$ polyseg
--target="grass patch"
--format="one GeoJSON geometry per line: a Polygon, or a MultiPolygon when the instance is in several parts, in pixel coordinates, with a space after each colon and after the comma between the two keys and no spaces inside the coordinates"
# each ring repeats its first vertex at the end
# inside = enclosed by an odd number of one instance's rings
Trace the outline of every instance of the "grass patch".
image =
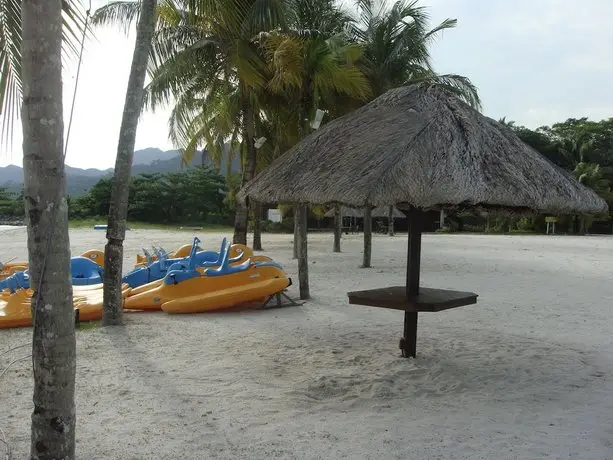
{"type": "MultiPolygon", "coordinates": [[[[149,229],[156,230],[165,230],[193,232],[197,228],[203,228],[197,231],[210,232],[233,231],[233,228],[227,225],[204,223],[169,224],[156,224],[140,222],[134,222],[130,221],[127,225],[129,229],[140,230],[145,230],[149,229]]],[[[90,219],[71,219],[69,222],[69,228],[78,229],[87,228],[93,230],[94,225],[106,225],[107,223],[106,218],[92,218],[90,219]]]]}

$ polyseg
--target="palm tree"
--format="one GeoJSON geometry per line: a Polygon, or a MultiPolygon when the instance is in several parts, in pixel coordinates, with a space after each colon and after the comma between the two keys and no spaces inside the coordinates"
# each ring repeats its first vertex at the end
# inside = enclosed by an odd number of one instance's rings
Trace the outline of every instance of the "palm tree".
{"type": "MultiPolygon", "coordinates": [[[[0,0],[0,82],[0,108],[2,115],[0,131],[3,142],[11,145],[15,119],[19,118],[22,99],[23,80],[22,67],[22,52],[21,45],[23,29],[22,16],[22,0],[0,0]]],[[[79,54],[79,46],[85,26],[86,16],[80,1],[74,0],[62,1],[62,26],[64,58],[77,58],[79,54]]]]}
{"type": "MultiPolygon", "coordinates": [[[[260,41],[265,57],[271,69],[271,75],[267,87],[271,92],[287,99],[289,106],[294,107],[297,115],[296,125],[288,128],[296,130],[298,139],[304,138],[311,130],[311,123],[317,110],[325,107],[325,101],[334,99],[336,95],[344,95],[355,99],[366,100],[371,94],[369,85],[365,76],[355,65],[361,54],[359,46],[348,44],[339,36],[326,38],[317,31],[299,32],[283,33],[276,32],[261,34],[260,41]]],[[[301,299],[310,298],[307,271],[308,258],[306,250],[307,226],[307,205],[297,203],[294,207],[295,235],[294,240],[294,253],[298,260],[301,299]]]]}
{"type": "MultiPolygon", "coordinates": [[[[418,0],[409,1],[401,0],[397,1],[390,6],[386,1],[364,0],[357,0],[356,6],[357,12],[348,30],[350,40],[363,46],[363,55],[359,63],[370,80],[374,98],[395,87],[412,84],[441,87],[462,99],[475,108],[480,108],[480,100],[476,88],[468,78],[454,74],[437,74],[431,64],[429,47],[441,32],[454,27],[458,22],[454,19],[446,19],[432,29],[428,29],[428,16],[424,6],[418,6],[418,0]]],[[[369,253],[372,239],[370,218],[365,214],[364,237],[364,267],[370,267],[369,253]]],[[[338,103],[336,115],[340,115],[358,107],[354,100],[347,103],[338,103]]]]}
{"type": "MultiPolygon", "coordinates": [[[[577,163],[573,171],[573,174],[578,181],[584,185],[590,188],[609,203],[613,202],[613,195],[610,182],[605,178],[605,173],[599,164],[582,162],[577,163]]],[[[590,226],[594,216],[592,215],[581,215],[576,217],[579,222],[579,233],[584,234],[590,226]]]]}
{"type": "MultiPolygon", "coordinates": [[[[33,329],[32,357],[34,378],[33,412],[31,430],[31,459],[75,459],[75,400],[76,348],[70,270],[70,252],[64,159],[64,148],[61,57],[62,53],[62,0],[24,0],[11,5],[22,15],[18,21],[20,36],[14,36],[13,58],[21,60],[18,76],[13,76],[12,88],[3,87],[4,104],[10,108],[17,91],[23,86],[23,111],[24,191],[28,231],[29,273],[34,292],[32,303],[33,329]]],[[[4,48],[5,58],[9,53],[4,48]]]]}
{"type": "Polygon", "coordinates": [[[476,88],[468,78],[454,74],[438,74],[433,70],[430,60],[429,47],[442,31],[456,27],[456,19],[447,19],[428,31],[428,15],[423,6],[418,6],[418,0],[409,1],[399,0],[390,7],[385,1],[377,2],[373,0],[357,0],[357,13],[349,32],[352,39],[364,47],[362,63],[373,88],[373,96],[377,97],[392,88],[409,84],[437,85],[455,94],[474,107],[480,108],[480,101],[476,88]]]}
{"type": "MultiPolygon", "coordinates": [[[[154,107],[177,99],[170,124],[176,140],[182,143],[187,162],[197,145],[204,140],[208,148],[232,138],[241,137],[244,152],[243,185],[253,177],[256,168],[255,121],[258,112],[257,93],[265,85],[264,64],[255,49],[252,38],[260,31],[282,26],[291,15],[286,3],[272,0],[263,1],[246,0],[190,1],[185,0],[165,3],[154,39],[152,54],[151,82],[147,89],[149,106],[154,107]]],[[[104,8],[104,21],[125,23],[133,19],[137,5],[133,2],[118,2],[104,8]]],[[[234,241],[246,244],[248,202],[237,201],[234,241]]]]}
{"type": "Polygon", "coordinates": [[[157,0],[142,0],[139,5],[139,18],[136,34],[136,41],[127,89],[118,145],[116,161],[114,171],[114,185],[112,189],[108,217],[107,242],[105,246],[105,264],[103,325],[118,325],[123,323],[123,312],[121,291],[123,258],[123,242],[125,238],[131,171],[137,127],[144,100],[144,84],[153,34],[156,23],[156,14],[157,0]]]}

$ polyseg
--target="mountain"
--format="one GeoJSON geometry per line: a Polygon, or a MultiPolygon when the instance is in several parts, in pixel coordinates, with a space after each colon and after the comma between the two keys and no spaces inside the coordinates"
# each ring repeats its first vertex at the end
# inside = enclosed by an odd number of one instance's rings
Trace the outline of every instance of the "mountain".
{"type": "MultiPolygon", "coordinates": [[[[181,158],[177,150],[164,151],[156,148],[148,148],[135,151],[132,169],[132,175],[159,173],[178,172],[183,168],[206,164],[214,166],[206,151],[198,153],[189,166],[182,165],[181,158]]],[[[69,195],[75,197],[86,194],[89,189],[103,177],[112,175],[113,168],[102,170],[92,168],[88,169],[76,168],[66,165],[67,189],[69,195]]],[[[23,171],[21,167],[13,165],[0,168],[0,188],[5,188],[14,193],[20,193],[23,186],[23,171]]],[[[236,158],[232,158],[231,173],[241,173],[240,161],[236,158]]],[[[226,176],[228,154],[221,162],[219,170],[221,175],[226,176]]]]}

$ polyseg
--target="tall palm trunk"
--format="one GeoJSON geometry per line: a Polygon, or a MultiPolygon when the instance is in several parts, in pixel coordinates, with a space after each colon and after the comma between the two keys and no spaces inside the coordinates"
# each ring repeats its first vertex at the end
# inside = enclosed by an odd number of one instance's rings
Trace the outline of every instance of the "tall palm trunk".
{"type": "Polygon", "coordinates": [[[105,266],[103,295],[104,301],[103,325],[117,325],[122,323],[123,319],[121,288],[122,282],[123,242],[125,238],[131,171],[137,127],[144,100],[144,83],[153,33],[155,28],[157,0],[141,0],[140,16],[137,26],[136,41],[126,95],[122,120],[119,137],[117,154],[114,173],[114,181],[111,196],[108,220],[107,241],[105,248],[105,266]]]}
{"type": "MultiPolygon", "coordinates": [[[[298,260],[298,272],[300,299],[305,300],[310,298],[310,293],[308,271],[308,211],[309,207],[308,203],[294,203],[294,255],[298,260]]],[[[302,93],[298,110],[300,116],[299,125],[299,138],[302,139],[308,135],[309,131],[309,104],[312,92],[308,78],[306,76],[303,78],[302,93]]]]}
{"type": "MultiPolygon", "coordinates": [[[[243,173],[241,186],[245,185],[253,178],[255,174],[257,155],[257,151],[254,144],[255,126],[254,112],[250,102],[247,90],[243,89],[244,94],[241,95],[242,124],[243,123],[242,131],[243,141],[245,144],[245,153],[246,157],[245,166],[243,173]]],[[[249,198],[237,199],[233,243],[247,245],[248,214],[249,216],[249,198]]]]}
{"type": "Polygon", "coordinates": [[[32,459],[74,459],[76,418],[74,397],[76,366],[74,315],[70,277],[70,251],[67,215],[66,182],[63,159],[63,115],[61,57],[62,35],[62,0],[22,0],[21,5],[23,32],[22,48],[23,106],[22,116],[24,167],[24,193],[28,235],[29,271],[31,285],[34,290],[32,305],[33,323],[32,355],[34,383],[30,455],[32,459]]]}
{"type": "Polygon", "coordinates": [[[253,245],[252,249],[260,251],[262,250],[261,233],[262,205],[258,202],[254,200],[252,201],[253,213],[253,245]]]}

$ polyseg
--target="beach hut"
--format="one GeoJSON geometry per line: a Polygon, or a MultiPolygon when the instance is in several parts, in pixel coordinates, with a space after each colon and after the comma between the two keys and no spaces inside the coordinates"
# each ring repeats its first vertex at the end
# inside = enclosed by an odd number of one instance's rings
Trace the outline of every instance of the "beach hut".
{"type": "MultiPolygon", "coordinates": [[[[308,136],[280,157],[245,186],[241,193],[263,202],[312,203],[339,203],[357,207],[394,205],[408,213],[408,253],[406,285],[348,293],[349,303],[404,310],[404,337],[400,340],[403,356],[415,356],[418,313],[439,311],[476,303],[477,294],[420,287],[420,256],[424,210],[474,207],[487,211],[504,211],[519,214],[549,212],[556,214],[604,212],[608,209],[606,203],[592,191],[523,142],[507,127],[483,115],[439,86],[412,85],[391,90],[359,109],[330,122],[308,136]]],[[[301,221],[299,264],[300,297],[309,297],[306,233],[305,223],[301,221]]]]}

